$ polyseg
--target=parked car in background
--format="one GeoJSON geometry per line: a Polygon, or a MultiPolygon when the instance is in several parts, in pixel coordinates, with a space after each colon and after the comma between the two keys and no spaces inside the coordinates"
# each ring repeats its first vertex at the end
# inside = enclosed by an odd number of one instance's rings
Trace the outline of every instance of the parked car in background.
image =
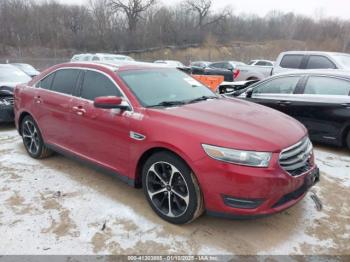
{"type": "Polygon", "coordinates": [[[0,64],[0,122],[13,122],[14,120],[13,106],[14,104],[13,92],[16,85],[29,82],[31,78],[21,70],[14,66],[9,64],[0,64]]]}
{"type": "Polygon", "coordinates": [[[41,73],[32,66],[28,64],[22,63],[12,63],[12,65],[18,68],[28,75],[29,76],[33,78],[34,77],[40,74],[41,73]]]}
{"type": "Polygon", "coordinates": [[[237,75],[235,79],[237,81],[243,81],[258,80],[262,80],[270,76],[272,71],[272,67],[267,66],[247,65],[238,65],[236,69],[237,71],[237,75]]]}
{"type": "Polygon", "coordinates": [[[240,93],[241,98],[249,101],[254,102],[273,108],[289,115],[298,120],[306,126],[309,132],[310,137],[314,141],[341,146],[347,146],[350,150],[350,72],[329,70],[316,70],[312,71],[290,72],[271,77],[252,86],[240,93]]]}
{"type": "Polygon", "coordinates": [[[178,68],[185,67],[185,66],[182,62],[174,60],[157,60],[155,61],[154,62],[154,63],[159,64],[161,64],[176,68],[178,68]]]}
{"type": "Polygon", "coordinates": [[[251,60],[248,64],[248,65],[255,66],[259,66],[272,67],[274,66],[274,62],[273,61],[265,60],[251,60]]]}
{"type": "Polygon", "coordinates": [[[146,197],[152,209],[162,218],[171,223],[180,224],[191,222],[206,210],[208,214],[226,217],[242,217],[262,216],[282,211],[296,204],[319,179],[319,170],[315,164],[312,144],[309,139],[305,128],[297,121],[269,108],[236,99],[229,99],[218,96],[194,79],[177,69],[155,65],[124,65],[119,66],[94,63],[68,63],[53,67],[28,84],[17,86],[15,90],[15,102],[16,125],[29,155],[34,158],[48,157],[53,150],[78,158],[122,179],[133,186],[142,186],[146,197]]]}
{"type": "Polygon", "coordinates": [[[73,56],[71,60],[71,62],[91,61],[105,61],[109,62],[118,61],[135,61],[134,59],[128,56],[115,54],[99,53],[95,53],[97,54],[78,54],[73,56]]]}
{"type": "Polygon", "coordinates": [[[163,65],[168,67],[175,68],[176,68],[188,74],[191,74],[191,68],[187,66],[185,66],[182,62],[174,60],[157,60],[153,62],[156,64],[163,65]]]}
{"type": "Polygon", "coordinates": [[[211,62],[201,61],[195,61],[190,64],[191,72],[192,74],[197,75],[217,75],[222,76],[224,77],[224,81],[229,82],[233,82],[234,80],[234,74],[232,70],[225,69],[221,68],[210,67],[211,62]]]}
{"type": "Polygon", "coordinates": [[[297,69],[303,70],[308,69],[337,69],[350,70],[350,55],[345,53],[324,52],[314,51],[290,51],[288,52],[284,52],[279,55],[273,69],[272,74],[277,74],[288,71],[294,71],[297,69]]]}

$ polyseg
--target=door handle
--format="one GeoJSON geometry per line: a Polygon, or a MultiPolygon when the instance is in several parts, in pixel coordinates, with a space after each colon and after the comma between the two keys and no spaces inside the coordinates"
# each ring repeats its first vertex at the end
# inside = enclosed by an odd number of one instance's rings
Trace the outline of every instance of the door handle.
{"type": "Polygon", "coordinates": [[[344,106],[342,107],[350,108],[350,103],[344,103],[340,105],[344,106]]]}
{"type": "Polygon", "coordinates": [[[73,113],[74,111],[77,115],[82,116],[86,113],[86,110],[81,106],[74,106],[73,108],[72,106],[73,113]]]}
{"type": "Polygon", "coordinates": [[[41,104],[43,101],[40,96],[35,96],[34,99],[34,103],[39,104],[41,104]]]}

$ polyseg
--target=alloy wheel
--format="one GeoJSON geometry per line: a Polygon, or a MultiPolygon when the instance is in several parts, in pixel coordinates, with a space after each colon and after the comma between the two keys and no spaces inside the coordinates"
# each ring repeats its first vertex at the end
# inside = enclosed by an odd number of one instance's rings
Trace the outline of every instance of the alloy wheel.
{"type": "Polygon", "coordinates": [[[23,129],[23,139],[25,146],[30,153],[30,154],[34,155],[38,154],[38,153],[40,149],[40,139],[37,128],[33,122],[29,120],[27,120],[24,122],[23,129]]]}
{"type": "Polygon", "coordinates": [[[146,181],[147,191],[150,199],[154,206],[164,215],[173,218],[179,217],[185,213],[188,207],[189,203],[189,191],[188,186],[183,176],[179,170],[173,165],[169,163],[165,162],[157,162],[152,165],[149,169],[147,173],[146,181]]]}

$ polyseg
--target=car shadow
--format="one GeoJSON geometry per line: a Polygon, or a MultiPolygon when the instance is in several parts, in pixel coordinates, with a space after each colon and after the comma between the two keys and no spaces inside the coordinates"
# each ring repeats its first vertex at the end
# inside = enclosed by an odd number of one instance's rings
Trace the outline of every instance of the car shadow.
{"type": "MultiPolygon", "coordinates": [[[[148,204],[144,196],[142,189],[133,189],[123,182],[116,178],[93,170],[80,163],[55,153],[53,157],[42,160],[37,164],[44,166],[49,169],[58,170],[71,179],[85,186],[90,188],[114,201],[121,203],[133,209],[136,214],[145,218],[160,226],[164,235],[176,237],[182,237],[200,246],[216,247],[237,254],[254,254],[260,250],[267,250],[271,249],[287,240],[302,225],[305,218],[305,209],[308,208],[303,201],[290,209],[281,213],[259,219],[245,220],[232,220],[210,217],[205,214],[190,224],[183,225],[179,226],[170,224],[164,221],[156,215],[148,204]]],[[[26,150],[21,145],[24,154],[26,150]]],[[[141,232],[143,225],[139,225],[141,232]]]]}

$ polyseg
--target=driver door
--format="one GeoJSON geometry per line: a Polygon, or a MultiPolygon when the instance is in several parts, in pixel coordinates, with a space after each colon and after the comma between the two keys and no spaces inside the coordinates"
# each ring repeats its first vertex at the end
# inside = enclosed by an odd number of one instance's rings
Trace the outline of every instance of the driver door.
{"type": "Polygon", "coordinates": [[[113,80],[106,74],[100,72],[89,70],[85,70],[84,77],[79,92],[72,102],[72,128],[73,146],[75,153],[102,166],[120,174],[126,174],[129,158],[129,118],[125,117],[118,109],[107,109],[95,108],[93,102],[96,97],[107,96],[122,96],[122,94],[113,80]]]}

